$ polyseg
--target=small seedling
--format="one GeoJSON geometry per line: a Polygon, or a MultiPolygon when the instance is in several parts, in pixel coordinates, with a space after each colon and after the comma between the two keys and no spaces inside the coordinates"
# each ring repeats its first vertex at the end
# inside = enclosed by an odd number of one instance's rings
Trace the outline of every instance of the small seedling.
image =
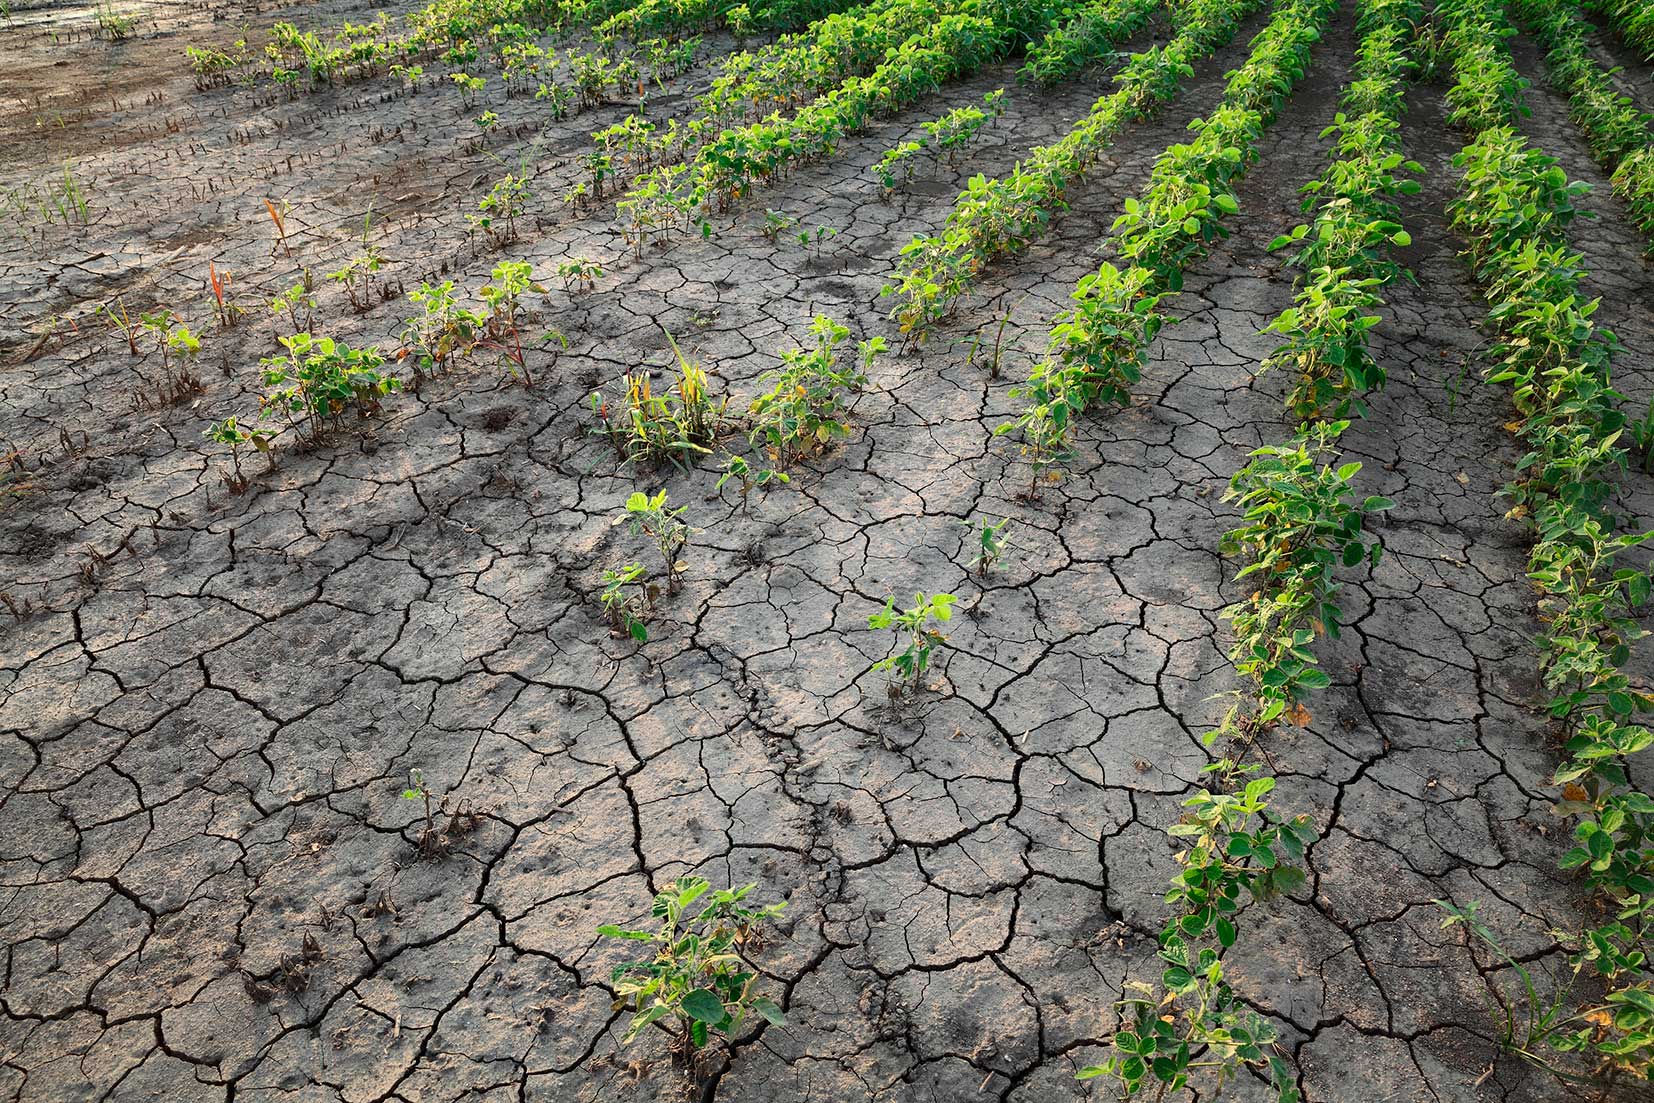
{"type": "Polygon", "coordinates": [[[203,433],[203,437],[210,441],[228,446],[231,450],[233,474],[225,478],[226,484],[232,493],[240,495],[248,488],[249,481],[243,474],[239,459],[239,451],[248,444],[269,455],[269,436],[261,431],[250,430],[240,424],[235,414],[215,423],[203,433]]]}
{"type": "Polygon", "coordinates": [[[669,508],[667,492],[663,490],[651,496],[635,491],[627,500],[625,508],[634,532],[648,537],[654,544],[668,573],[668,592],[677,592],[681,586],[681,576],[689,567],[679,556],[686,546],[692,530],[681,518],[688,506],[669,508]]]}
{"type": "Polygon", "coordinates": [[[766,209],[761,233],[764,237],[773,242],[778,240],[781,234],[790,230],[798,224],[798,219],[781,211],[772,209],[766,209]]]}
{"type": "Polygon", "coordinates": [[[959,523],[975,537],[977,553],[967,566],[985,576],[997,565],[1009,544],[1005,532],[1012,523],[1011,518],[1004,518],[995,524],[984,517],[978,524],[967,520],[959,523]]]}
{"type": "Polygon", "coordinates": [[[825,241],[837,236],[839,231],[835,228],[826,226],[817,226],[813,232],[805,231],[799,231],[798,240],[801,246],[811,251],[815,256],[819,258],[822,246],[825,241]]]}
{"type": "Polygon", "coordinates": [[[634,1013],[621,1042],[629,1043],[650,1025],[666,1020],[679,1028],[671,1051],[683,1067],[694,1068],[699,1050],[707,1045],[713,1032],[732,1042],[749,1016],[755,1013],[773,1025],[786,1022],[780,1007],[755,990],[760,978],[744,954],[759,943],[760,924],[782,913],[783,902],[752,909],[741,903],[756,885],[712,891],[709,902],[691,917],[687,910],[711,889],[704,877],[679,878],[656,896],[650,914],[661,923],[659,930],[630,930],[612,924],[598,927],[599,935],[642,943],[653,953],[649,958],[620,965],[611,974],[619,1006],[629,1006],[634,1013]]]}
{"type": "Polygon", "coordinates": [[[785,473],[768,468],[754,470],[746,458],[739,455],[730,455],[724,464],[724,470],[714,488],[721,491],[724,485],[733,478],[739,480],[741,485],[740,492],[743,513],[747,512],[749,505],[749,496],[752,489],[757,486],[762,486],[772,481],[777,481],[784,484],[790,482],[790,476],[785,473]]]}
{"type": "Polygon", "coordinates": [[[558,276],[564,280],[566,289],[581,292],[591,292],[595,287],[595,282],[604,275],[604,270],[596,261],[582,257],[571,257],[559,263],[557,271],[558,276]]]}
{"type": "Polygon", "coordinates": [[[872,666],[875,671],[896,671],[913,689],[917,689],[930,664],[934,648],[945,640],[945,635],[931,626],[931,621],[948,622],[958,597],[950,594],[927,595],[921,592],[915,595],[915,604],[907,610],[897,610],[894,596],[887,597],[883,610],[869,617],[869,629],[876,630],[889,628],[898,633],[897,651],[872,666]]]}
{"type": "Polygon", "coordinates": [[[313,329],[315,300],[307,281],[296,284],[271,299],[270,308],[273,313],[286,315],[294,332],[307,331],[313,329]],[[299,320],[299,312],[302,308],[304,315],[303,325],[299,320]]]}
{"type": "Polygon", "coordinates": [[[605,569],[601,578],[602,588],[598,599],[610,622],[612,634],[616,636],[628,636],[639,643],[647,642],[648,634],[644,621],[649,607],[649,588],[640,581],[644,569],[642,565],[634,562],[617,569],[605,569]],[[640,593],[629,593],[625,587],[635,583],[640,587],[640,593]]]}

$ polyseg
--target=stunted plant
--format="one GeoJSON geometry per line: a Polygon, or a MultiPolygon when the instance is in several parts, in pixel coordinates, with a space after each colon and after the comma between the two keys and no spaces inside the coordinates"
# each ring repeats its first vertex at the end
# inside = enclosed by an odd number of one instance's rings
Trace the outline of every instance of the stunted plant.
{"type": "Polygon", "coordinates": [[[240,424],[237,416],[231,415],[211,425],[202,435],[206,440],[227,446],[230,450],[232,461],[232,475],[224,477],[226,484],[232,493],[239,495],[247,489],[249,482],[243,473],[239,458],[242,448],[250,446],[264,453],[269,454],[269,436],[261,431],[250,429],[240,424]]]}
{"type": "Polygon", "coordinates": [[[381,371],[385,359],[376,347],[356,349],[327,337],[314,338],[307,331],[278,339],[286,355],[262,359],[264,384],[268,389],[261,402],[260,417],[284,416],[294,430],[314,443],[322,441],[328,427],[336,427],[345,412],[354,408],[363,419],[379,409],[381,396],[399,390],[402,382],[395,376],[381,371]]]}
{"type": "Polygon", "coordinates": [[[293,285],[270,299],[270,310],[277,315],[285,314],[294,332],[310,331],[314,325],[314,313],[316,302],[308,279],[293,285]],[[303,323],[299,322],[301,310],[303,314],[303,323]]]}
{"type": "Polygon", "coordinates": [[[660,924],[655,930],[626,929],[609,923],[597,928],[601,936],[637,942],[649,955],[616,967],[611,976],[619,1005],[629,1007],[634,1014],[621,1041],[628,1044],[657,1022],[676,1028],[671,1052],[683,1067],[694,1068],[698,1052],[716,1035],[732,1042],[754,1013],[773,1025],[786,1022],[780,1007],[759,991],[760,975],[745,955],[759,943],[761,925],[782,913],[784,902],[752,908],[743,902],[756,886],[714,890],[703,877],[678,878],[655,896],[650,915],[660,924]],[[706,901],[697,912],[690,909],[705,897],[706,901]]]}
{"type": "Polygon", "coordinates": [[[558,263],[557,274],[565,283],[565,288],[572,291],[589,292],[595,288],[596,280],[604,276],[604,269],[594,260],[582,257],[570,257],[558,263]]]}
{"type": "Polygon", "coordinates": [[[1003,556],[1009,542],[1006,531],[1012,524],[1011,518],[1004,518],[997,522],[991,522],[985,517],[976,522],[968,520],[959,522],[971,535],[971,543],[977,552],[967,566],[985,576],[994,569],[1003,556]]]}
{"type": "Polygon", "coordinates": [[[669,507],[667,491],[661,490],[652,496],[636,491],[625,502],[625,510],[633,531],[650,539],[660,557],[667,572],[669,592],[676,592],[681,586],[681,576],[688,568],[688,564],[679,557],[687,545],[693,529],[681,519],[688,506],[669,507]]]}
{"type": "Polygon", "coordinates": [[[848,436],[850,427],[845,419],[852,396],[869,382],[866,373],[887,345],[881,336],[859,342],[857,359],[851,367],[838,365],[838,347],[851,335],[847,327],[826,316],[816,316],[809,330],[815,347],[783,350],[781,367],[761,374],[759,383],[771,389],[752,401],[749,411],[754,421],[751,435],[755,444],[763,444],[773,462],[799,461],[848,436]]]}
{"type": "Polygon", "coordinates": [[[894,671],[915,691],[928,670],[934,650],[946,640],[944,634],[932,626],[932,622],[943,623],[950,621],[957,596],[949,594],[928,595],[916,592],[914,604],[906,610],[897,609],[894,596],[887,597],[883,610],[870,616],[868,624],[871,630],[891,629],[898,637],[892,654],[874,664],[873,671],[894,671]]]}
{"type": "Polygon", "coordinates": [[[641,581],[644,569],[640,563],[632,562],[615,569],[605,569],[602,574],[598,601],[609,621],[613,636],[628,636],[639,643],[646,642],[648,637],[645,621],[650,607],[650,587],[641,581]],[[635,593],[627,589],[634,584],[639,588],[635,593]]]}
{"type": "Polygon", "coordinates": [[[478,212],[466,216],[469,225],[486,233],[496,248],[502,248],[517,239],[515,220],[523,214],[529,198],[527,171],[518,175],[507,174],[494,184],[488,193],[478,204],[478,212]]]}
{"type": "Polygon", "coordinates": [[[194,364],[200,350],[200,339],[169,310],[163,308],[155,312],[141,314],[138,328],[151,336],[162,363],[162,373],[160,379],[148,381],[157,404],[171,404],[202,391],[202,385],[194,370],[194,364]]]}

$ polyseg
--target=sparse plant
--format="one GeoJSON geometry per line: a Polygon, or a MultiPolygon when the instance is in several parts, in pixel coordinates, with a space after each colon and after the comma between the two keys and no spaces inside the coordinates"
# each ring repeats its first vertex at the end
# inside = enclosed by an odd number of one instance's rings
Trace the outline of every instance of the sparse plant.
{"type": "Polygon", "coordinates": [[[630,520],[633,531],[650,539],[661,558],[667,573],[667,592],[677,592],[681,586],[681,577],[689,565],[679,557],[687,545],[693,529],[681,519],[688,506],[669,507],[667,491],[662,490],[651,496],[638,491],[630,495],[625,504],[626,515],[630,520]]]}
{"type": "Polygon", "coordinates": [[[751,489],[775,481],[785,484],[790,482],[790,476],[785,473],[768,468],[754,469],[748,460],[743,456],[732,454],[727,459],[715,489],[721,491],[724,485],[732,479],[740,481],[740,494],[743,512],[747,511],[751,489]]]}
{"type": "Polygon", "coordinates": [[[928,595],[916,592],[914,605],[905,610],[897,610],[894,596],[887,597],[883,610],[868,617],[871,630],[891,629],[897,633],[898,639],[892,654],[874,664],[873,671],[894,671],[916,691],[929,668],[935,648],[945,641],[945,635],[931,625],[932,621],[944,623],[950,620],[957,596],[949,594],[928,595]]]}
{"type": "Polygon", "coordinates": [[[985,576],[992,571],[1002,558],[1009,542],[1006,532],[1013,522],[1010,518],[1004,518],[997,522],[991,522],[985,517],[976,522],[967,520],[959,522],[972,536],[976,553],[967,566],[985,576]]]}
{"type": "Polygon", "coordinates": [[[233,473],[224,480],[232,493],[241,494],[248,488],[249,480],[244,476],[238,455],[243,447],[251,446],[264,453],[269,454],[269,436],[261,431],[249,429],[239,423],[237,416],[231,415],[211,425],[202,435],[206,440],[227,446],[231,451],[233,473]]]}
{"type": "Polygon", "coordinates": [[[288,210],[288,204],[284,201],[281,210],[269,199],[265,197],[264,202],[269,216],[276,231],[277,239],[286,257],[290,259],[292,255],[288,242],[285,221],[285,217],[288,210]]]}
{"type": "Polygon", "coordinates": [[[648,586],[640,581],[645,569],[640,563],[633,562],[616,569],[605,569],[602,574],[599,601],[615,635],[629,637],[639,643],[646,642],[648,637],[645,621],[650,603],[648,586]],[[635,583],[640,591],[634,594],[626,588],[635,583]]]}
{"type": "Polygon", "coordinates": [[[515,224],[516,218],[522,215],[528,201],[527,172],[516,175],[508,174],[492,186],[489,192],[478,204],[478,213],[467,215],[467,222],[475,229],[482,229],[498,249],[516,240],[517,234],[515,224]]]}
{"type": "Polygon", "coordinates": [[[313,328],[314,320],[315,298],[305,282],[299,282],[273,297],[270,303],[270,310],[277,315],[285,314],[294,332],[308,331],[313,328]],[[305,320],[300,324],[299,313],[302,309],[305,320]]]}
{"type": "Polygon", "coordinates": [[[591,292],[595,287],[596,280],[602,278],[605,270],[594,260],[582,257],[570,257],[558,263],[557,275],[564,280],[566,289],[582,292],[591,292]]]}

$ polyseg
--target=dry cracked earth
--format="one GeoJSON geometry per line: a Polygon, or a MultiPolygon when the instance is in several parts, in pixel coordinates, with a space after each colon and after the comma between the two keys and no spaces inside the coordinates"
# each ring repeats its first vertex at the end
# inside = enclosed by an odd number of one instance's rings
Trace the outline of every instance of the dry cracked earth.
{"type": "MultiPolygon", "coordinates": [[[[1131,408],[1090,420],[1072,476],[1027,502],[1025,468],[993,431],[1071,288],[1158,152],[1215,103],[1261,14],[1153,121],[1129,132],[1032,252],[991,272],[960,316],[923,348],[879,361],[846,444],[743,505],[713,472],[623,472],[592,427],[586,395],[640,366],[668,367],[667,329],[739,405],[817,312],[864,335],[893,334],[877,292],[907,239],[939,225],[967,174],[995,174],[1085,113],[1107,70],[1048,92],[1017,85],[1011,63],[953,85],[731,212],[713,238],[632,255],[607,204],[573,216],[559,205],[595,130],[627,114],[615,103],[555,123],[529,98],[491,101],[503,123],[484,148],[452,88],[403,94],[376,80],[286,101],[262,89],[195,91],[181,49],[285,17],[324,26],[367,15],[362,3],[153,5],[137,38],[115,46],[88,38],[91,6],[18,4],[1,32],[0,180],[9,188],[72,163],[92,202],[86,229],[12,221],[0,243],[0,432],[23,468],[0,514],[0,587],[17,609],[0,628],[0,1095],[9,1100],[433,1103],[683,1098],[660,1037],[623,1047],[608,971],[625,956],[594,929],[644,919],[653,890],[690,872],[787,904],[760,962],[788,1023],[748,1031],[698,1091],[721,1102],[1098,1099],[1074,1074],[1101,1055],[1126,980],[1150,978],[1174,851],[1166,832],[1210,757],[1200,740],[1234,686],[1219,609],[1238,595],[1217,540],[1235,518],[1221,491],[1249,449],[1291,432],[1260,327],[1291,300],[1292,276],[1265,244],[1297,221],[1297,188],[1318,174],[1354,40],[1346,5],[1240,189],[1235,233],[1192,271],[1131,408]],[[444,273],[474,288],[498,259],[463,223],[490,180],[527,153],[538,215],[508,252],[547,276],[568,255],[596,257],[608,271],[591,294],[552,289],[536,309],[572,341],[526,388],[483,365],[433,382],[315,450],[284,446],[241,496],[225,489],[226,457],[200,439],[211,419],[257,410],[258,358],[276,350],[267,296],[345,259],[371,201],[391,299],[358,316],[332,288],[320,292],[319,327],[352,341],[391,344],[410,305],[395,290],[444,273]],[[661,488],[691,507],[690,571],[640,646],[610,637],[593,599],[601,568],[645,551],[615,516],[632,490],[661,488]],[[204,332],[204,393],[176,406],[146,405],[141,361],[92,312],[119,294],[135,310],[166,303],[204,332]],[[970,157],[884,202],[868,166],[923,121],[1000,86],[1010,110],[970,157]],[[916,588],[960,595],[943,658],[918,696],[892,702],[867,614],[916,588]],[[1014,553],[986,579],[968,570],[963,520],[1014,517],[1014,553]],[[401,794],[416,769],[443,803],[448,854],[421,856],[422,808],[401,794]],[[816,254],[762,236],[765,206],[838,230],[816,254]],[[229,272],[250,319],[229,332],[209,324],[207,263],[229,272]],[[970,345],[1008,313],[1001,378],[970,345]],[[263,199],[289,202],[290,261],[275,246],[263,199]]],[[[1477,902],[1517,955],[1555,966],[1548,930],[1580,923],[1581,892],[1555,869],[1563,839],[1546,793],[1557,750],[1537,683],[1525,533],[1496,495],[1517,460],[1504,391],[1481,383],[1481,303],[1442,216],[1455,180],[1439,82],[1415,87],[1403,136],[1429,174],[1405,210],[1417,283],[1393,286],[1377,346],[1391,383],[1345,440],[1365,491],[1393,497],[1378,567],[1347,582],[1348,631],[1323,652],[1333,679],[1307,727],[1274,731],[1260,748],[1283,782],[1277,806],[1311,812],[1319,834],[1300,893],[1252,913],[1229,966],[1243,999],[1279,1022],[1307,1101],[1527,1101],[1598,1098],[1500,1055],[1487,997],[1512,979],[1441,927],[1436,899],[1477,902]]],[[[1654,393],[1654,279],[1635,231],[1544,78],[1534,43],[1518,37],[1515,56],[1534,83],[1529,136],[1594,188],[1575,236],[1623,349],[1617,378],[1638,404],[1654,393]]],[[[710,75],[704,61],[653,101],[660,117],[685,111],[710,75]]],[[[1654,109],[1649,69],[1602,41],[1629,93],[1654,109]]],[[[1654,515],[1654,483],[1634,471],[1623,488],[1628,513],[1654,515]]],[[[1223,1098],[1263,1099],[1263,1085],[1242,1078],[1223,1098]]]]}

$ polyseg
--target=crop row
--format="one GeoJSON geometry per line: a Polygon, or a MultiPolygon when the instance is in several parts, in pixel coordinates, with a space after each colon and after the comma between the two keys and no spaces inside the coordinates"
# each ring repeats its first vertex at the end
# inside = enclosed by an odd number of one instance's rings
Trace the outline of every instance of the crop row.
{"type": "Polygon", "coordinates": [[[1654,10],[1641,0],[1595,0],[1595,7],[1606,13],[1625,41],[1638,51],[1646,59],[1654,59],[1654,10]]]}
{"type": "MultiPolygon", "coordinates": [[[[965,0],[954,10],[923,0],[889,4],[887,20],[917,21],[921,28],[883,52],[883,60],[865,76],[852,76],[788,118],[775,113],[755,123],[724,129],[696,149],[681,165],[660,164],[636,177],[617,210],[634,241],[669,236],[674,230],[697,225],[709,235],[707,216],[762,184],[781,178],[799,164],[829,156],[843,137],[864,130],[874,118],[894,112],[953,80],[1003,56],[1028,33],[1065,14],[1029,0],[965,0]]],[[[827,59],[819,57],[809,71],[823,71],[827,59]]]]}
{"type": "MultiPolygon", "coordinates": [[[[1114,79],[1115,90],[1101,99],[1059,142],[1036,148],[1005,177],[989,180],[978,173],[959,196],[941,234],[917,237],[903,248],[897,272],[884,291],[900,300],[894,313],[904,332],[915,333],[947,315],[984,268],[998,258],[1020,252],[1042,236],[1056,213],[1064,209],[1067,190],[1079,181],[1128,124],[1150,118],[1159,105],[1173,98],[1195,63],[1230,42],[1243,18],[1258,7],[1262,0],[1186,0],[1172,13],[1180,31],[1169,43],[1132,56],[1114,79]]],[[[1112,27],[1112,41],[1123,41],[1150,9],[1122,0],[1111,7],[1112,21],[1097,16],[1093,27],[1112,27]]]]}
{"type": "Polygon", "coordinates": [[[887,54],[957,8],[952,1],[877,0],[865,6],[817,21],[801,34],[784,37],[757,51],[743,51],[724,58],[720,74],[699,98],[684,125],[671,118],[663,129],[639,113],[592,135],[598,148],[586,161],[592,177],[589,190],[600,198],[606,180],[633,180],[638,194],[620,213],[639,229],[671,214],[693,219],[693,208],[679,194],[689,171],[685,163],[722,135],[783,110],[794,111],[851,78],[871,71],[887,54]]]}
{"type": "Polygon", "coordinates": [[[1476,904],[1449,908],[1449,923],[1462,923],[1521,979],[1534,1012],[1524,1027],[1513,1015],[1506,1024],[1505,1044],[1548,1068],[1572,1053],[1601,1070],[1654,1080],[1654,977],[1647,958],[1654,912],[1654,800],[1633,785],[1626,760],[1654,743],[1654,735],[1633,716],[1654,709],[1654,695],[1636,686],[1622,668],[1642,630],[1632,612],[1650,597],[1650,575],[1618,558],[1654,534],[1616,532],[1612,478],[1627,462],[1618,441],[1626,425],[1609,374],[1616,341],[1591,322],[1598,303],[1583,292],[1581,257],[1569,247],[1566,230],[1585,185],[1570,181],[1552,159],[1528,145],[1511,124],[1524,113],[1522,86],[1503,40],[1513,32],[1500,0],[1444,0],[1445,49],[1453,64],[1452,120],[1472,137],[1454,161],[1464,174],[1449,217],[1468,244],[1467,256],[1490,304],[1487,326],[1498,335],[1490,381],[1508,383],[1519,418],[1514,427],[1528,449],[1507,492],[1536,535],[1527,574],[1540,592],[1540,674],[1550,694],[1549,714],[1567,725],[1566,758],[1555,774],[1557,813],[1573,818],[1577,845],[1561,859],[1562,868],[1578,871],[1612,917],[1565,940],[1571,973],[1548,992],[1476,917],[1476,904]],[[1590,974],[1607,994],[1574,1010],[1574,985],[1590,974]]]}
{"type": "Polygon", "coordinates": [[[1165,317],[1156,310],[1163,296],[1181,289],[1183,268],[1204,253],[1207,243],[1224,235],[1223,218],[1239,211],[1229,187],[1257,157],[1257,141],[1308,66],[1311,51],[1336,4],[1331,0],[1282,0],[1266,27],[1253,39],[1250,58],[1231,74],[1223,100],[1209,118],[1192,122],[1193,141],[1168,147],[1156,160],[1148,185],[1115,221],[1113,243],[1126,268],[1104,262],[1098,271],[1082,278],[1072,296],[1074,308],[1058,317],[1050,335],[1048,356],[1034,367],[1027,384],[1012,391],[1025,405],[1019,417],[995,431],[1020,431],[1034,492],[1041,478],[1071,457],[1074,430],[1082,413],[1098,402],[1125,403],[1165,317]]]}
{"type": "Polygon", "coordinates": [[[739,36],[797,28],[850,4],[851,0],[781,0],[735,5],[722,0],[648,0],[632,6],[624,0],[589,0],[568,4],[550,0],[436,0],[393,27],[385,14],[361,25],[347,22],[334,32],[304,30],[289,22],[274,23],[262,55],[252,52],[243,38],[229,50],[190,46],[186,50],[200,88],[228,84],[260,73],[296,94],[302,77],[310,89],[389,73],[419,82],[424,64],[437,60],[459,70],[486,59],[504,75],[508,90],[542,74],[557,61],[556,50],[541,47],[536,40],[592,25],[597,55],[613,60],[622,52],[621,39],[656,42],[663,51],[691,32],[726,27],[739,36]]]}
{"type": "MultiPolygon", "coordinates": [[[[1613,188],[1629,206],[1631,215],[1654,246],[1654,117],[1637,109],[1629,97],[1617,91],[1609,73],[1602,68],[1585,39],[1592,29],[1572,0],[1518,0],[1512,6],[1546,49],[1546,64],[1553,84],[1569,98],[1571,115],[1584,132],[1596,158],[1612,175],[1613,188]]],[[[1654,36],[1654,20],[1649,21],[1650,33],[1654,36]]]]}
{"type": "MultiPolygon", "coordinates": [[[[1247,560],[1234,578],[1252,592],[1223,611],[1235,634],[1228,659],[1248,685],[1204,742],[1226,741],[1224,757],[1209,767],[1207,784],[1184,804],[1189,811],[1169,832],[1185,847],[1168,902],[1179,907],[1158,938],[1164,968],[1159,991],[1148,985],[1125,1003],[1132,1023],[1113,1037],[1111,1058],[1084,1074],[1113,1077],[1125,1099],[1158,1082],[1160,1092],[1182,1088],[1191,1069],[1205,1066],[1218,1085],[1248,1064],[1267,1074],[1279,1103],[1294,1103],[1299,1095],[1286,1061],[1275,1052],[1276,1027],[1238,1000],[1223,975],[1223,954],[1240,940],[1239,917],[1247,902],[1287,892],[1304,881],[1299,865],[1313,836],[1308,816],[1282,817],[1268,807],[1276,779],[1239,759],[1256,739],[1279,723],[1308,724],[1307,697],[1331,681],[1316,665],[1315,640],[1339,633],[1336,570],[1378,561],[1381,545],[1363,534],[1364,519],[1392,507],[1386,498],[1357,499],[1352,483],[1360,463],[1337,464],[1335,444],[1348,422],[1322,420],[1319,404],[1305,413],[1294,396],[1288,405],[1307,420],[1287,444],[1257,448],[1231,480],[1225,499],[1241,509],[1242,521],[1222,537],[1221,552],[1247,560]]],[[[1369,141],[1341,141],[1327,173],[1306,188],[1318,217],[1275,244],[1311,240],[1295,261],[1312,267],[1311,288],[1333,274],[1361,270],[1365,289],[1380,286],[1395,274],[1395,265],[1380,254],[1399,236],[1395,215],[1396,128],[1422,10],[1418,0],[1364,0],[1358,6],[1358,60],[1341,104],[1369,141]],[[1351,225],[1379,224],[1372,234],[1350,232],[1351,225]]],[[[1377,317],[1352,330],[1340,314],[1302,310],[1302,289],[1289,343],[1271,357],[1300,357],[1302,348],[1347,347],[1367,361],[1366,336],[1377,317]]],[[[1362,390],[1383,386],[1383,373],[1367,371],[1350,381],[1362,390]]]]}

